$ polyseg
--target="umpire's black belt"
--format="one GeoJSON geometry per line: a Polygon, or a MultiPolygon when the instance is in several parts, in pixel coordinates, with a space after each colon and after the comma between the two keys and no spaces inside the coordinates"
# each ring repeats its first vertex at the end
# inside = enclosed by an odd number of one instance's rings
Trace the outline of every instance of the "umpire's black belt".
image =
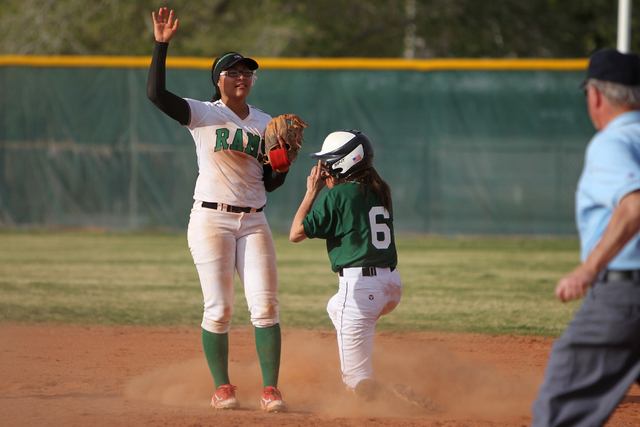
{"type": "Polygon", "coordinates": [[[640,283],[640,270],[603,270],[599,275],[598,280],[601,282],[612,282],[629,281],[633,282],[640,283]]]}
{"type": "Polygon", "coordinates": [[[226,212],[239,213],[243,213],[262,212],[265,206],[260,208],[238,207],[220,203],[202,201],[202,207],[221,211],[226,212]]]}
{"type": "MultiPolygon", "coordinates": [[[[372,276],[376,276],[377,274],[377,268],[375,267],[351,267],[354,268],[361,268],[363,277],[364,276],[368,276],[366,277],[372,276]]],[[[343,268],[340,268],[338,272],[339,276],[343,277],[343,268]]],[[[391,266],[390,271],[394,271],[396,267],[392,267],[391,266]]]]}

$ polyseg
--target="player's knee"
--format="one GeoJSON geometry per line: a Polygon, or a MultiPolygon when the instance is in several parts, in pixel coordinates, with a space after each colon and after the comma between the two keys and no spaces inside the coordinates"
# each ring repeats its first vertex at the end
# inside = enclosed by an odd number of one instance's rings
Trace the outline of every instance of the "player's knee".
{"type": "Polygon", "coordinates": [[[257,305],[252,307],[251,314],[251,321],[254,326],[264,328],[273,326],[279,323],[279,310],[277,305],[257,305]]]}
{"type": "Polygon", "coordinates": [[[274,292],[270,297],[255,298],[249,309],[251,316],[251,321],[254,326],[259,327],[269,327],[279,323],[279,309],[277,296],[274,292]]]}
{"type": "Polygon", "coordinates": [[[273,326],[279,323],[279,316],[277,310],[274,312],[270,312],[269,314],[256,317],[252,316],[251,321],[254,326],[262,328],[265,328],[273,326]]]}
{"type": "Polygon", "coordinates": [[[229,332],[231,324],[231,320],[225,321],[218,321],[203,316],[203,320],[201,326],[206,331],[216,334],[223,334],[229,332]]]}
{"type": "Polygon", "coordinates": [[[206,308],[203,317],[202,328],[213,333],[227,333],[230,329],[232,318],[234,311],[233,307],[214,307],[207,309],[206,308]]]}
{"type": "Polygon", "coordinates": [[[277,318],[269,319],[252,319],[252,324],[256,327],[263,328],[267,328],[275,325],[279,323],[279,317],[275,317],[277,318]]]}

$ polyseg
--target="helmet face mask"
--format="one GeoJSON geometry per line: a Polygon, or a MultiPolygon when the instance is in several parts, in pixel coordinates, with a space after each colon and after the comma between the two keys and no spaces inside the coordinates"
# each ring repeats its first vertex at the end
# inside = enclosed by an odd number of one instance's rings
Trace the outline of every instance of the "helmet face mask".
{"type": "Polygon", "coordinates": [[[366,169],[373,167],[373,159],[374,155],[372,143],[367,136],[361,132],[354,130],[340,130],[330,134],[326,137],[321,151],[310,155],[311,158],[319,159],[323,161],[327,171],[332,177],[340,179],[347,178],[354,173],[366,169]]]}

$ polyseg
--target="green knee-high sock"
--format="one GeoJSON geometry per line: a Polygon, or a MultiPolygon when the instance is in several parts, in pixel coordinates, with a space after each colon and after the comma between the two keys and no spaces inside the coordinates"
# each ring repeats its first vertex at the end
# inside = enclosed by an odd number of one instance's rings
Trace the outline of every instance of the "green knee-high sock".
{"type": "Polygon", "coordinates": [[[216,389],[221,385],[230,384],[228,372],[228,364],[229,344],[228,333],[222,334],[217,334],[209,332],[203,329],[202,334],[202,340],[205,354],[210,371],[213,377],[216,389]]]}
{"type": "Polygon", "coordinates": [[[281,332],[280,325],[277,324],[270,327],[264,328],[255,327],[255,338],[257,351],[261,367],[264,387],[270,386],[277,387],[279,374],[281,351],[281,332]]]}

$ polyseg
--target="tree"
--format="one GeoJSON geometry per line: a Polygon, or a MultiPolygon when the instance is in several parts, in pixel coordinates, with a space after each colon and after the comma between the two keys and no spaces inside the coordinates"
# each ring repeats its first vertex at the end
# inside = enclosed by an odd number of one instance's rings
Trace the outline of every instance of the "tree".
{"type": "Polygon", "coordinates": [[[151,2],[147,0],[128,1],[124,0],[5,0],[0,15],[3,24],[0,30],[0,54],[28,54],[51,55],[65,54],[76,55],[139,55],[149,53],[145,45],[152,36],[152,27],[150,20],[151,2]],[[146,37],[145,44],[139,42],[142,34],[149,34],[151,30],[151,36],[146,37]]]}
{"type": "MultiPolygon", "coordinates": [[[[593,50],[616,46],[617,4],[609,0],[594,0],[587,2],[579,0],[510,0],[478,2],[474,0],[436,1],[419,1],[417,15],[418,36],[422,39],[421,49],[417,56],[427,57],[587,57],[593,50]]],[[[640,44],[640,33],[634,36],[635,46],[640,44]]]]}
{"type": "MultiPolygon", "coordinates": [[[[197,56],[214,57],[225,51],[236,50],[248,55],[267,57],[403,57],[406,31],[415,26],[413,50],[418,58],[447,57],[483,57],[508,58],[545,57],[550,58],[585,57],[597,49],[616,46],[617,2],[609,0],[484,0],[303,0],[167,0],[165,5],[175,10],[180,22],[180,29],[171,48],[172,56],[197,56]],[[407,12],[407,1],[415,2],[415,14],[407,12]]],[[[153,49],[151,13],[159,5],[149,0],[5,0],[0,12],[0,54],[149,55],[153,49]]],[[[631,51],[640,49],[640,34],[632,33],[631,51]]]]}

